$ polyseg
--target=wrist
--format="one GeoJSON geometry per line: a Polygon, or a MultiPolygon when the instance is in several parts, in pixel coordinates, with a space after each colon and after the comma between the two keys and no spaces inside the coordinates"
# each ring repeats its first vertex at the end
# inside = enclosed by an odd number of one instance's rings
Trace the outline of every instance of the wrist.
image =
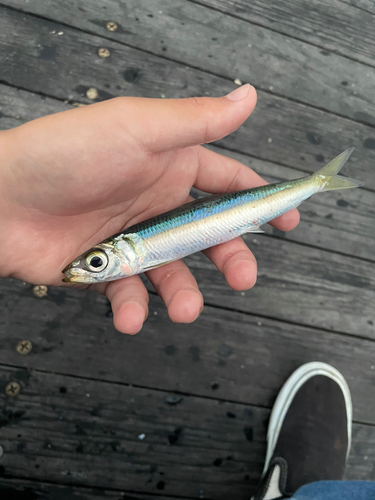
{"type": "Polygon", "coordinates": [[[10,130],[0,131],[0,224],[2,235],[0,239],[0,250],[3,260],[0,269],[0,277],[10,277],[13,273],[14,262],[12,264],[13,246],[14,237],[17,231],[16,216],[17,208],[12,202],[11,174],[14,170],[17,161],[16,144],[14,129],[10,130]]]}

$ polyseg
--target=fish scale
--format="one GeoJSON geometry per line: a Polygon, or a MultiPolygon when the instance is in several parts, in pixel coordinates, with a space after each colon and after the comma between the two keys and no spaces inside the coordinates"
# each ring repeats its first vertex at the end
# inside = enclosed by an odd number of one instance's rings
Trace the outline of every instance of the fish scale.
{"type": "MultiPolygon", "coordinates": [[[[137,233],[144,239],[148,256],[148,262],[150,266],[156,265],[162,257],[171,260],[183,258],[190,254],[230,240],[247,232],[257,231],[261,225],[278,216],[299,203],[321,188],[319,184],[306,186],[301,180],[300,184],[287,183],[264,186],[250,190],[237,192],[229,194],[214,207],[207,207],[203,214],[192,213],[192,209],[185,206],[185,212],[174,217],[169,215],[168,224],[161,222],[159,231],[151,235],[136,225],[129,229],[129,233],[137,233]],[[267,196],[268,203],[262,202],[267,196]],[[286,190],[294,190],[292,194],[286,190]]],[[[201,199],[201,203],[210,204],[210,197],[201,199]]],[[[165,214],[166,220],[169,214],[165,214]]]]}

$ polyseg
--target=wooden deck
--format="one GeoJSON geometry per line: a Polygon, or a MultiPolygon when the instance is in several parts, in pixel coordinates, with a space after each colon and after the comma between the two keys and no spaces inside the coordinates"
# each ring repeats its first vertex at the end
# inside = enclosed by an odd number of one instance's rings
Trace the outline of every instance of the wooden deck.
{"type": "Polygon", "coordinates": [[[43,500],[153,499],[249,499],[259,479],[264,458],[267,421],[278,390],[292,371],[306,361],[319,360],[334,364],[345,376],[352,391],[354,407],[353,445],[346,473],[348,478],[375,480],[375,182],[375,7],[370,0],[307,1],[246,0],[71,0],[43,2],[0,0],[0,129],[9,129],[34,118],[91,102],[85,95],[88,88],[98,89],[98,101],[120,95],[155,97],[219,96],[235,88],[234,79],[252,83],[258,90],[258,106],[250,119],[235,133],[211,147],[240,160],[270,180],[290,179],[313,171],[347,147],[357,146],[343,173],[366,182],[365,188],[316,196],[301,206],[301,224],[289,234],[268,228],[266,235],[249,235],[245,239],[258,259],[259,271],[257,287],[247,293],[232,292],[210,262],[198,254],[187,259],[207,303],[198,321],[191,325],[172,324],[161,301],[151,290],[150,315],[142,332],[135,337],[123,336],[113,328],[109,303],[102,296],[76,290],[50,289],[42,299],[34,295],[33,286],[12,280],[0,281],[0,444],[4,452],[0,460],[0,498],[43,500]],[[27,339],[34,345],[28,356],[17,353],[17,342],[27,339]],[[17,396],[7,396],[4,389],[13,380],[22,388],[17,396]],[[98,57],[99,48],[110,49],[110,58],[98,57]],[[119,26],[113,33],[105,27],[110,20],[119,26]]]}

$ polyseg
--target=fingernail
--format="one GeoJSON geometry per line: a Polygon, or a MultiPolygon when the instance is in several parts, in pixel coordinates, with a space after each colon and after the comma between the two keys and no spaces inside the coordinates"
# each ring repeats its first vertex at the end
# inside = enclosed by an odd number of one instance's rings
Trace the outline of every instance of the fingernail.
{"type": "Polygon", "coordinates": [[[226,94],[227,99],[228,99],[232,101],[239,101],[245,98],[248,94],[251,87],[251,85],[250,84],[246,84],[236,89],[227,95],[226,94]]]}

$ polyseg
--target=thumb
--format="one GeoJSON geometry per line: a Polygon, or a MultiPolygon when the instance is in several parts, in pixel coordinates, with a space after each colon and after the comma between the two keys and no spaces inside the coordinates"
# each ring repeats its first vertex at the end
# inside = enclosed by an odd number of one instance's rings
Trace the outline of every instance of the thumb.
{"type": "Polygon", "coordinates": [[[256,105],[256,91],[251,85],[246,84],[235,90],[226,96],[218,98],[197,97],[182,99],[163,99],[123,98],[126,126],[131,126],[132,136],[141,144],[150,151],[154,153],[195,145],[207,143],[217,140],[236,130],[250,115],[256,105]]]}

